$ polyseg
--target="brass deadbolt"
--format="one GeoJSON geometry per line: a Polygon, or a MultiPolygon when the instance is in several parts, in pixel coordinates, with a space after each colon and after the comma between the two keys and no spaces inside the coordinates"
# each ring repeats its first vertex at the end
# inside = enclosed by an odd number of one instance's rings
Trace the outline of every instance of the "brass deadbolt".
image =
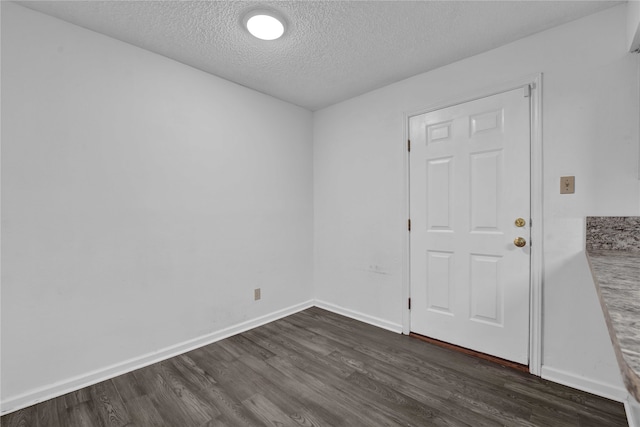
{"type": "Polygon", "coordinates": [[[515,225],[518,227],[524,227],[526,225],[526,221],[522,218],[517,218],[515,221],[515,225]]]}

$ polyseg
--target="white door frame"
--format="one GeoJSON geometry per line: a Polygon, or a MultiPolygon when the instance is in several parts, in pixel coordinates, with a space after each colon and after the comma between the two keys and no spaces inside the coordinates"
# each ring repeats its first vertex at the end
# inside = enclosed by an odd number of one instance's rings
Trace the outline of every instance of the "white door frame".
{"type": "MultiPolygon", "coordinates": [[[[531,152],[531,217],[532,223],[530,240],[531,245],[530,293],[529,352],[529,373],[541,376],[542,354],[542,291],[543,265],[542,261],[543,253],[543,223],[542,126],[542,73],[534,75],[530,75],[502,84],[476,91],[465,96],[442,100],[421,109],[404,113],[404,136],[401,147],[403,151],[404,165],[404,213],[408,220],[410,212],[409,207],[409,154],[407,150],[407,143],[409,132],[409,117],[439,110],[445,108],[519,88],[530,84],[531,108],[530,112],[531,152]]],[[[410,297],[410,236],[405,222],[402,226],[403,244],[403,271],[402,290],[404,305],[402,327],[404,335],[411,332],[410,311],[407,303],[410,297]]]]}

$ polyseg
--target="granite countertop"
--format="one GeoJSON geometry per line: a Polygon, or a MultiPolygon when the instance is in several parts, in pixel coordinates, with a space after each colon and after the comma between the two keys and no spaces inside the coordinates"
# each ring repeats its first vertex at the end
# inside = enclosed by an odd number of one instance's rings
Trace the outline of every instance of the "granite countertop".
{"type": "Polygon", "coordinates": [[[640,402],[640,244],[640,219],[636,217],[589,217],[587,221],[587,256],[610,335],[626,387],[636,400],[640,402]]]}

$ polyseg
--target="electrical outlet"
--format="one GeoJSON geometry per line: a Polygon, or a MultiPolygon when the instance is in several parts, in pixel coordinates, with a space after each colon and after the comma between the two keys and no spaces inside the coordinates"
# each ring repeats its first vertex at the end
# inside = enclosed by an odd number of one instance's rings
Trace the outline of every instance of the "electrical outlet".
{"type": "Polygon", "coordinates": [[[254,300],[256,300],[256,301],[261,299],[261,290],[260,288],[256,288],[255,290],[254,288],[254,300]]]}
{"type": "Polygon", "coordinates": [[[561,177],[560,184],[560,194],[574,194],[575,192],[575,176],[564,176],[566,177],[561,177]]]}

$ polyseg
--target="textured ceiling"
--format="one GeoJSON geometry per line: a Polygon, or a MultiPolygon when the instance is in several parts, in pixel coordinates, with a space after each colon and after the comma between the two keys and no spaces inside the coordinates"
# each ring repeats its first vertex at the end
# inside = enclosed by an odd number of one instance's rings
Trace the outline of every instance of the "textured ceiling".
{"type": "Polygon", "coordinates": [[[27,1],[20,4],[157,53],[256,90],[307,108],[315,110],[403,79],[488,50],[620,3],[608,1],[292,1],[27,1]],[[275,10],[287,20],[287,30],[283,38],[275,41],[261,41],[250,36],[240,24],[246,12],[257,8],[275,10]]]}

